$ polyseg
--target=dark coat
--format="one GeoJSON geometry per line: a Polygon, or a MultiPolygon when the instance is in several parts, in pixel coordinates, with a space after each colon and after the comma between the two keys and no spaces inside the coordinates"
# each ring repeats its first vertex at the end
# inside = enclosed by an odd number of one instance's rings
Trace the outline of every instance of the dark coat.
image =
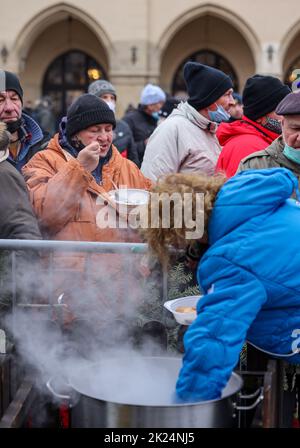
{"type": "Polygon", "coordinates": [[[143,111],[143,107],[141,105],[135,110],[130,112],[123,117],[123,120],[127,122],[132,132],[134,140],[136,144],[139,160],[139,167],[141,166],[143,159],[146,145],[145,142],[151,135],[157,126],[157,120],[150,115],[143,111]]]}
{"type": "Polygon", "coordinates": [[[0,239],[41,239],[41,236],[37,221],[31,206],[26,185],[22,176],[7,160],[0,162],[0,207],[1,211],[0,216],[0,239]]]}
{"type": "Polygon", "coordinates": [[[136,145],[134,141],[132,132],[129,126],[126,121],[122,120],[116,120],[116,127],[114,131],[113,143],[122,155],[132,161],[139,166],[139,158],[136,145]]]}

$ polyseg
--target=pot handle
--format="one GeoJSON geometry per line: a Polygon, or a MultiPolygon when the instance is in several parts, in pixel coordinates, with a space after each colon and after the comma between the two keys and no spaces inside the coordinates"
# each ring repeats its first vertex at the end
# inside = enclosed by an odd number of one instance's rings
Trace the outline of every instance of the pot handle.
{"type": "Polygon", "coordinates": [[[258,388],[253,394],[247,395],[239,395],[239,398],[247,400],[247,399],[251,399],[257,397],[258,395],[258,397],[255,402],[251,405],[247,406],[239,406],[235,404],[234,405],[235,409],[239,411],[246,411],[251,410],[257,407],[257,406],[264,398],[263,387],[258,388]]]}
{"type": "Polygon", "coordinates": [[[54,378],[50,378],[46,383],[46,386],[47,388],[53,396],[61,400],[65,400],[71,403],[71,396],[69,395],[65,395],[57,393],[53,388],[51,383],[53,379],[54,378]]]}

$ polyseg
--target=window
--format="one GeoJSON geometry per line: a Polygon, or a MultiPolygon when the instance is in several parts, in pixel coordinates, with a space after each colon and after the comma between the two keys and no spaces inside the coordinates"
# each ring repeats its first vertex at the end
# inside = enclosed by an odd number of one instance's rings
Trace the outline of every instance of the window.
{"type": "Polygon", "coordinates": [[[51,98],[54,112],[58,121],[65,115],[68,107],[76,97],[86,92],[90,83],[98,79],[107,79],[106,74],[101,66],[90,56],[78,50],[74,50],[63,54],[57,58],[50,64],[44,77],[43,86],[43,96],[48,96],[51,98]]]}
{"type": "Polygon", "coordinates": [[[236,73],[231,65],[225,58],[218,54],[209,50],[201,50],[191,55],[183,61],[177,70],[175,75],[173,79],[172,90],[173,95],[179,92],[186,91],[186,85],[183,76],[183,68],[186,62],[190,61],[194,62],[198,62],[203,64],[208,65],[223,71],[225,73],[230,76],[233,82],[234,86],[234,91],[238,92],[239,88],[238,79],[236,73]]]}

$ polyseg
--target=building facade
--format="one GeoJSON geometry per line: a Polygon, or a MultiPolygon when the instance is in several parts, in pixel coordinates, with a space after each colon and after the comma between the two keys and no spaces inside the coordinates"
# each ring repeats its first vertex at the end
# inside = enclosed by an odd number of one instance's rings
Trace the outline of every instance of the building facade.
{"type": "Polygon", "coordinates": [[[241,91],[247,78],[255,73],[270,74],[292,82],[293,69],[300,68],[300,10],[298,0],[251,0],[212,0],[208,2],[199,0],[77,0],[61,2],[53,0],[16,0],[10,5],[7,1],[2,0],[2,25],[0,31],[0,67],[19,74],[25,93],[25,100],[34,101],[43,95],[50,95],[54,103],[56,114],[62,114],[75,96],[87,90],[88,84],[94,79],[107,78],[115,85],[118,95],[118,115],[122,115],[129,103],[137,105],[141,88],[148,82],[157,83],[168,92],[173,94],[185,88],[182,78],[182,68],[185,60],[194,60],[218,67],[231,75],[234,81],[236,90],[241,91]]]}

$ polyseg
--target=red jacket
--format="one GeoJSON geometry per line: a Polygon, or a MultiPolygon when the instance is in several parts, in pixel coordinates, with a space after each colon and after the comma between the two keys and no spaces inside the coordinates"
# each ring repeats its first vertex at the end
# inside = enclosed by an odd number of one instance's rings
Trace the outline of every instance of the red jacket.
{"type": "Polygon", "coordinates": [[[225,173],[227,177],[232,177],[236,172],[241,160],[250,154],[264,149],[272,143],[280,135],[265,128],[259,124],[243,116],[242,120],[238,120],[231,123],[222,123],[217,130],[217,136],[222,147],[223,147],[218,160],[216,168],[216,172],[221,172],[225,173]]]}

